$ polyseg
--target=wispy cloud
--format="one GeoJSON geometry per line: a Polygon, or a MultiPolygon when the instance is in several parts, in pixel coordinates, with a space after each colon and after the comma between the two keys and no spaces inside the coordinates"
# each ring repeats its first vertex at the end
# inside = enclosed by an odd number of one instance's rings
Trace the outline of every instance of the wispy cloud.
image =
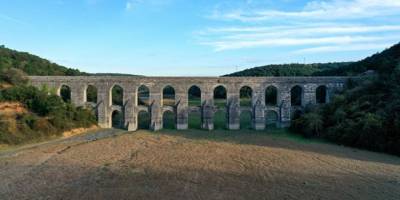
{"type": "Polygon", "coordinates": [[[292,11],[263,9],[258,7],[250,9],[237,8],[226,10],[218,6],[207,19],[222,21],[234,21],[237,26],[227,26],[209,27],[195,33],[196,38],[200,44],[213,47],[215,51],[219,51],[260,47],[295,46],[299,48],[295,53],[310,53],[321,52],[368,50],[380,48],[384,45],[391,44],[400,40],[400,21],[394,24],[392,19],[390,23],[384,23],[389,19],[400,17],[400,0],[332,0],[330,1],[311,1],[297,11],[292,11]],[[372,18],[375,23],[370,23],[372,18]],[[280,25],[274,25],[278,21],[280,25]]]}
{"type": "Polygon", "coordinates": [[[355,43],[368,42],[379,42],[387,40],[387,37],[367,36],[337,36],[333,37],[315,37],[311,38],[307,37],[279,37],[259,39],[259,38],[251,40],[238,40],[234,41],[230,40],[221,41],[207,42],[201,43],[206,45],[210,45],[214,47],[216,51],[230,50],[254,47],[265,47],[288,46],[315,45],[323,45],[330,44],[334,45],[339,44],[346,45],[355,43]]]}
{"type": "Polygon", "coordinates": [[[368,44],[362,43],[364,44],[354,44],[350,46],[346,45],[339,45],[323,46],[308,48],[298,50],[293,53],[295,53],[300,54],[309,53],[313,53],[332,52],[342,52],[355,51],[374,50],[378,50],[383,49],[388,47],[393,44],[391,43],[381,43],[377,44],[371,43],[373,44],[368,44]]]}
{"type": "Polygon", "coordinates": [[[27,25],[27,23],[26,22],[21,20],[7,15],[1,14],[0,15],[0,20],[2,20],[18,24],[23,25],[27,25]]]}
{"type": "Polygon", "coordinates": [[[396,0],[335,0],[331,1],[311,1],[299,11],[287,11],[279,10],[261,9],[243,10],[239,8],[232,11],[228,11],[216,9],[210,17],[216,19],[250,21],[264,21],[278,19],[293,19],[293,18],[306,20],[313,19],[323,20],[344,19],[355,19],[377,17],[398,15],[400,11],[400,1],[396,0]]]}
{"type": "Polygon", "coordinates": [[[130,11],[138,4],[139,4],[143,1],[139,0],[128,0],[127,2],[126,0],[125,6],[125,10],[130,11]]]}
{"type": "Polygon", "coordinates": [[[125,4],[125,9],[126,11],[130,11],[134,10],[137,6],[142,5],[149,5],[157,7],[164,6],[169,4],[173,2],[173,0],[127,0],[125,4]]]}

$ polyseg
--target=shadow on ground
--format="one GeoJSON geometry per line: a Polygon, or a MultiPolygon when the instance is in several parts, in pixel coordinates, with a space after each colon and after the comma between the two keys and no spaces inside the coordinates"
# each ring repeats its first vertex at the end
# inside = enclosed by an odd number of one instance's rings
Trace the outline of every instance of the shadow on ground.
{"type": "Polygon", "coordinates": [[[284,148],[292,150],[296,150],[306,151],[338,157],[363,161],[383,163],[396,165],[400,165],[400,159],[399,157],[383,153],[375,152],[353,148],[335,144],[321,139],[313,139],[305,138],[300,135],[294,134],[285,129],[272,129],[262,131],[246,130],[239,130],[235,131],[219,130],[210,131],[202,130],[185,130],[181,131],[175,130],[163,130],[156,132],[150,132],[153,134],[164,134],[174,136],[178,136],[193,140],[204,140],[220,142],[225,142],[237,144],[241,144],[263,146],[278,148],[284,148]]]}

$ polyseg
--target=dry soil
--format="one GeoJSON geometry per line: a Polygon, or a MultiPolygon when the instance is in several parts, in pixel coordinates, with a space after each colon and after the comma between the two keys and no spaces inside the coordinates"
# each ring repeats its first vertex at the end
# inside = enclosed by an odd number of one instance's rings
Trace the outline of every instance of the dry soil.
{"type": "Polygon", "coordinates": [[[319,142],[311,142],[261,133],[227,133],[194,131],[182,132],[167,131],[156,133],[141,131],[133,133],[116,133],[115,131],[105,130],[92,135],[80,136],[21,149],[15,149],[0,153],[0,199],[173,199],[325,199],[376,199],[392,200],[400,199],[400,158],[393,156],[348,148],[319,142]]]}

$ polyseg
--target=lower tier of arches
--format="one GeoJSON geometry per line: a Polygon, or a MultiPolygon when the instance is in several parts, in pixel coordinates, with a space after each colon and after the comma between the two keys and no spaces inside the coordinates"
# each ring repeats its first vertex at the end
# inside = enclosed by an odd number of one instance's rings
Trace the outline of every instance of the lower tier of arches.
{"type": "MultiPolygon", "coordinates": [[[[138,108],[136,113],[134,113],[132,118],[126,117],[128,116],[121,107],[113,106],[108,114],[110,117],[99,117],[99,119],[106,119],[107,123],[101,123],[99,120],[99,125],[104,128],[116,128],[127,129],[131,131],[147,129],[153,130],[168,129],[177,129],[181,130],[186,129],[229,130],[250,130],[248,129],[262,130],[270,128],[282,127],[286,127],[290,125],[290,120],[298,117],[299,114],[302,114],[302,109],[298,107],[291,107],[288,112],[284,111],[280,108],[268,108],[265,110],[257,110],[250,108],[243,108],[238,111],[230,111],[224,108],[219,108],[211,110],[206,110],[199,107],[190,107],[186,110],[179,112],[175,109],[165,108],[161,108],[159,112],[155,112],[148,108],[142,107],[138,108]],[[290,118],[285,118],[285,113],[289,113],[290,118]]],[[[101,112],[96,112],[98,116],[101,112]]]]}

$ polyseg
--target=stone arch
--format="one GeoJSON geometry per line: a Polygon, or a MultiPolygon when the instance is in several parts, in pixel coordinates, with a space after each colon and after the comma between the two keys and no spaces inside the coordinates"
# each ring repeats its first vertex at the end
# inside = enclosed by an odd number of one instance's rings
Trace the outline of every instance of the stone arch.
{"type": "Polygon", "coordinates": [[[137,105],[145,106],[149,106],[150,104],[150,92],[149,87],[148,87],[145,85],[140,85],[137,90],[137,105]]]}
{"type": "Polygon", "coordinates": [[[175,112],[174,112],[170,110],[165,110],[163,113],[163,117],[162,115],[163,121],[163,129],[176,129],[176,117],[175,112]]]}
{"type": "Polygon", "coordinates": [[[323,104],[327,103],[328,94],[327,89],[328,88],[324,85],[320,85],[322,86],[317,87],[316,92],[316,103],[319,104],[323,104]]]}
{"type": "Polygon", "coordinates": [[[251,87],[247,86],[242,86],[239,92],[239,96],[240,106],[243,107],[251,107],[252,105],[252,99],[253,91],[251,87]]]}
{"type": "Polygon", "coordinates": [[[110,119],[111,123],[111,127],[121,129],[123,128],[123,124],[124,120],[123,116],[123,112],[122,112],[118,110],[114,110],[111,114],[110,119]]]}
{"type": "Polygon", "coordinates": [[[110,93],[110,104],[112,105],[123,106],[124,91],[123,87],[117,84],[114,84],[112,88],[111,86],[110,93]]]}
{"type": "Polygon", "coordinates": [[[62,98],[64,102],[71,102],[72,91],[70,86],[69,86],[65,84],[63,84],[63,86],[62,84],[58,90],[58,95],[62,98]]]}
{"type": "Polygon", "coordinates": [[[252,114],[251,110],[242,110],[240,113],[240,129],[251,129],[252,127],[252,114]]]}
{"type": "Polygon", "coordinates": [[[265,105],[268,106],[277,106],[278,104],[278,90],[276,86],[270,85],[265,90],[265,105]]]}
{"type": "Polygon", "coordinates": [[[291,98],[291,105],[294,106],[301,106],[303,103],[303,88],[301,86],[297,85],[296,85],[292,87],[291,90],[290,94],[291,98]]]}
{"type": "Polygon", "coordinates": [[[86,87],[85,94],[85,102],[96,103],[97,103],[98,97],[98,91],[97,87],[91,84],[90,84],[86,87]]]}
{"type": "Polygon", "coordinates": [[[201,106],[201,88],[196,85],[192,85],[188,90],[188,102],[189,106],[201,106]]]}
{"type": "Polygon", "coordinates": [[[278,112],[277,112],[274,110],[267,110],[265,115],[266,121],[266,127],[278,127],[279,121],[279,117],[278,112]]]}
{"type": "Polygon", "coordinates": [[[200,87],[196,85],[192,85],[188,90],[188,107],[189,105],[188,112],[188,127],[191,129],[201,129],[201,121],[202,123],[201,114],[201,103],[202,105],[201,98],[201,89],[200,87]]]}
{"type": "Polygon", "coordinates": [[[168,85],[164,87],[162,93],[162,106],[175,106],[175,90],[172,86],[168,85]]]}
{"type": "Polygon", "coordinates": [[[214,107],[216,108],[213,119],[214,127],[214,129],[226,129],[227,117],[227,112],[226,108],[227,102],[227,91],[226,87],[222,85],[217,85],[219,86],[214,87],[213,94],[214,107]]]}
{"type": "Polygon", "coordinates": [[[222,85],[217,85],[219,86],[214,87],[213,91],[213,95],[214,105],[215,106],[219,108],[224,108],[226,106],[227,102],[227,91],[226,87],[222,85]]]}
{"type": "Polygon", "coordinates": [[[140,110],[137,114],[137,124],[138,122],[137,127],[139,129],[143,129],[147,130],[150,129],[151,118],[150,113],[146,110],[140,110]]]}

